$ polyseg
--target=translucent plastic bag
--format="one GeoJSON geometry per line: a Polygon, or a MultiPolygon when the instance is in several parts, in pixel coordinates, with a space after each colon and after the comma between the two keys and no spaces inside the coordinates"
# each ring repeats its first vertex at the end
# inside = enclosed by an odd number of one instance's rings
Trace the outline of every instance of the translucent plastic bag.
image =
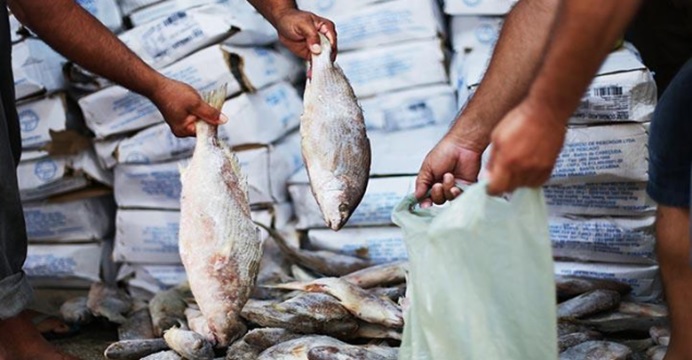
{"type": "Polygon", "coordinates": [[[415,207],[416,199],[412,196],[406,197],[393,212],[393,221],[403,229],[410,262],[407,294],[408,308],[405,312],[405,325],[399,359],[464,360],[540,360],[557,358],[556,301],[553,265],[544,197],[541,189],[518,189],[510,201],[487,195],[485,182],[470,187],[461,195],[445,207],[422,209],[415,207]]]}

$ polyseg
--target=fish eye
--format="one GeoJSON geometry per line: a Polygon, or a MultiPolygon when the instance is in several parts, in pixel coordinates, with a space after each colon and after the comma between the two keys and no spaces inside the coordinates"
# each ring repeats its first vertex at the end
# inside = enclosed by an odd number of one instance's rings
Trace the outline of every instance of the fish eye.
{"type": "Polygon", "coordinates": [[[347,203],[341,203],[338,208],[340,212],[345,212],[349,211],[349,207],[347,203]]]}

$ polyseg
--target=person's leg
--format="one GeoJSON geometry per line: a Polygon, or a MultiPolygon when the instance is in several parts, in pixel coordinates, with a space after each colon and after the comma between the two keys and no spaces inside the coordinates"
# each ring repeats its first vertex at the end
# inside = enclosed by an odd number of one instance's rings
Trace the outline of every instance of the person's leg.
{"type": "Polygon", "coordinates": [[[670,310],[672,335],[669,350],[665,359],[670,360],[692,359],[692,269],[690,265],[690,175],[692,164],[692,60],[683,67],[670,84],[659,101],[651,126],[649,148],[649,174],[648,193],[659,205],[656,222],[657,254],[667,302],[670,310]]]}

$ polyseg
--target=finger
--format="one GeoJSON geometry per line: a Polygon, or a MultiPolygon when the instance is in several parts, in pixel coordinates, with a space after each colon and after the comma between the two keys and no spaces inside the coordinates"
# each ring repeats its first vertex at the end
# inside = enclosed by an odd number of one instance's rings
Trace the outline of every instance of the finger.
{"type": "Polygon", "coordinates": [[[439,205],[443,204],[446,200],[445,196],[444,195],[443,185],[441,183],[437,183],[432,186],[431,192],[431,196],[430,197],[434,203],[439,205]]]}
{"type": "Polygon", "coordinates": [[[452,189],[456,189],[454,176],[450,173],[446,173],[443,177],[443,191],[446,199],[449,200],[453,200],[455,197],[452,192],[452,189]]]}
{"type": "Polygon", "coordinates": [[[338,46],[337,35],[334,23],[331,21],[324,19],[323,18],[323,22],[319,28],[319,32],[323,34],[327,37],[330,42],[331,46],[331,61],[335,61],[338,50],[338,46]]]}
{"type": "Polygon", "coordinates": [[[507,191],[512,183],[512,174],[508,168],[496,162],[493,167],[493,169],[489,170],[489,180],[487,188],[487,194],[492,195],[498,196],[507,191]]]}
{"type": "Polygon", "coordinates": [[[311,53],[316,55],[321,53],[320,38],[317,29],[314,24],[307,22],[302,22],[298,24],[298,30],[300,34],[304,37],[308,47],[311,53]]]}
{"type": "Polygon", "coordinates": [[[204,121],[214,125],[218,125],[224,123],[220,118],[221,112],[215,108],[208,104],[200,100],[199,104],[191,110],[191,113],[199,118],[204,121]]]}
{"type": "Polygon", "coordinates": [[[416,179],[414,195],[418,200],[424,199],[430,187],[430,182],[428,174],[422,171],[421,171],[416,179]]]}
{"type": "Polygon", "coordinates": [[[187,137],[194,136],[196,135],[196,131],[195,122],[193,122],[185,126],[183,133],[183,137],[187,137]]]}
{"type": "Polygon", "coordinates": [[[455,187],[450,190],[450,191],[452,195],[452,199],[450,199],[450,200],[454,199],[459,196],[462,192],[462,190],[456,187],[455,187]]]}
{"type": "Polygon", "coordinates": [[[431,199],[428,198],[420,202],[420,207],[423,208],[428,208],[432,206],[433,204],[431,199]]]}

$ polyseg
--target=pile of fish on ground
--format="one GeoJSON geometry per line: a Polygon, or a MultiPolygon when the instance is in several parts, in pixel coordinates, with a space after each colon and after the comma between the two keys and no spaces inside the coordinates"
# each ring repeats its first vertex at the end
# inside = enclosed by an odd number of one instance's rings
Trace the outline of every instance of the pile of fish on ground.
{"type": "MultiPolygon", "coordinates": [[[[114,285],[94,284],[87,298],[76,298],[65,303],[61,310],[66,322],[84,324],[100,316],[118,325],[119,340],[104,351],[107,359],[282,359],[397,359],[403,325],[402,307],[406,288],[406,262],[373,265],[366,259],[329,252],[297,248],[289,244],[280,232],[269,229],[274,241],[266,241],[256,285],[249,301],[244,305],[241,315],[249,330],[227,348],[215,348],[212,336],[186,283],[156,294],[150,301],[134,300],[123,290],[114,285]]],[[[622,301],[630,290],[628,285],[606,280],[558,276],[556,280],[558,305],[560,360],[592,359],[662,359],[670,338],[667,326],[668,312],[663,305],[622,301]]]]}

